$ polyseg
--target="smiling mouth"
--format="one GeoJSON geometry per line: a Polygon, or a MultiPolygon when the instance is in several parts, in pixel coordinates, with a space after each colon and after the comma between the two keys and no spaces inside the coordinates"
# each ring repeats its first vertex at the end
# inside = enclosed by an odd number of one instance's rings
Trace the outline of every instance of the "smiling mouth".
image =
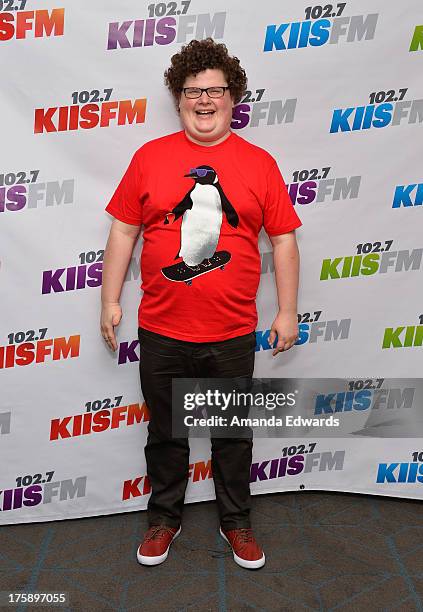
{"type": "Polygon", "coordinates": [[[215,112],[214,110],[204,111],[200,111],[196,110],[195,113],[200,116],[210,116],[214,114],[215,112]]]}

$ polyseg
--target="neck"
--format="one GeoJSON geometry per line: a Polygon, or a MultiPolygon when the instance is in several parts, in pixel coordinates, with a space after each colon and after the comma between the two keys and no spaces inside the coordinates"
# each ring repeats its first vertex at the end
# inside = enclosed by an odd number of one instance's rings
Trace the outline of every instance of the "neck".
{"type": "Polygon", "coordinates": [[[188,139],[193,142],[200,145],[205,146],[211,146],[216,145],[226,140],[231,134],[231,130],[228,130],[223,136],[218,139],[211,141],[199,140],[193,137],[185,130],[185,133],[188,139]]]}

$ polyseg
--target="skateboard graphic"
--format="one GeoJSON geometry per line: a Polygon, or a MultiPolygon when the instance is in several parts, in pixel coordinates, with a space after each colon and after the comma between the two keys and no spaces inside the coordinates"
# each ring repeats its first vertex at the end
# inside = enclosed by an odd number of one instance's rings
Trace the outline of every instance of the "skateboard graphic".
{"type": "Polygon", "coordinates": [[[208,260],[210,265],[202,263],[194,267],[188,267],[183,261],[173,265],[162,268],[162,273],[168,280],[176,282],[184,282],[188,285],[192,285],[192,279],[212,271],[220,267],[222,271],[231,258],[231,254],[227,251],[217,251],[212,258],[208,260]]]}

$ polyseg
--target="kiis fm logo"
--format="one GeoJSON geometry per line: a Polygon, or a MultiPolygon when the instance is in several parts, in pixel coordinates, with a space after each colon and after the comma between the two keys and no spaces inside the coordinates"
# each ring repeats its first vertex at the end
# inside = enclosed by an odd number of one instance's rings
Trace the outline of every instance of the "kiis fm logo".
{"type": "MultiPolygon", "coordinates": [[[[315,343],[320,339],[325,342],[331,341],[344,340],[349,338],[351,323],[351,319],[347,319],[323,321],[318,320],[322,311],[314,311],[314,317],[307,313],[298,316],[301,321],[299,325],[299,340],[295,343],[299,346],[308,342],[315,343]]],[[[118,365],[129,363],[133,363],[139,361],[139,355],[136,353],[139,348],[139,340],[132,340],[134,341],[122,342],[118,345],[118,365]]],[[[271,347],[268,342],[270,333],[270,329],[256,331],[256,352],[276,348],[278,339],[277,336],[274,343],[271,347]]]]}
{"type": "Polygon", "coordinates": [[[274,268],[273,251],[269,251],[265,252],[261,252],[260,254],[261,262],[261,274],[274,273],[274,268]]]}
{"type": "Polygon", "coordinates": [[[140,358],[137,352],[139,348],[139,340],[134,340],[132,341],[123,341],[118,344],[118,356],[117,361],[118,365],[123,365],[129,363],[139,362],[140,358]]]}
{"type": "Polygon", "coordinates": [[[145,47],[155,45],[169,45],[176,39],[176,43],[186,43],[188,39],[194,38],[200,40],[209,37],[216,39],[222,39],[224,35],[226,16],[226,12],[208,13],[193,15],[187,15],[192,0],[183,0],[179,2],[149,4],[148,9],[149,16],[143,19],[127,20],[120,22],[109,22],[107,49],[145,47]]]}
{"type": "Polygon", "coordinates": [[[423,313],[419,317],[419,325],[403,325],[396,328],[388,327],[384,330],[384,334],[382,344],[382,349],[398,348],[421,347],[423,343],[423,313]]]}
{"type": "Polygon", "coordinates": [[[0,435],[10,434],[11,428],[11,412],[2,412],[4,413],[0,413],[0,435]]]}
{"type": "Polygon", "coordinates": [[[50,429],[50,441],[55,440],[76,437],[118,428],[123,424],[129,426],[149,421],[149,413],[145,402],[141,405],[138,403],[125,406],[118,406],[123,396],[119,396],[115,406],[113,403],[109,409],[103,409],[93,412],[91,406],[85,413],[73,415],[65,417],[52,419],[50,429]]]}
{"type": "Polygon", "coordinates": [[[395,191],[392,207],[393,208],[420,206],[423,204],[423,183],[418,184],[402,185],[396,186],[395,191]],[[414,189],[416,191],[413,195],[414,189]]]}
{"type": "Polygon", "coordinates": [[[35,364],[43,363],[49,359],[56,361],[71,358],[79,357],[80,345],[80,335],[75,335],[67,337],[45,338],[47,332],[47,328],[41,328],[37,331],[33,330],[14,332],[8,334],[9,345],[5,346],[0,346],[0,369],[11,368],[18,366],[26,366],[35,362],[35,364]]]}
{"type": "Polygon", "coordinates": [[[423,25],[418,25],[415,29],[411,42],[409,51],[412,52],[420,50],[423,50],[423,25]]]}
{"type": "Polygon", "coordinates": [[[342,41],[347,42],[366,41],[374,39],[378,18],[378,13],[350,16],[341,16],[347,3],[339,3],[335,5],[329,4],[323,6],[318,5],[305,8],[305,21],[283,23],[279,25],[267,25],[263,52],[280,51],[310,47],[318,47],[328,44],[338,44],[342,41]]]}
{"type": "Polygon", "coordinates": [[[348,391],[319,394],[315,397],[314,414],[316,415],[352,412],[357,411],[375,410],[384,409],[388,410],[399,409],[407,409],[412,407],[416,389],[412,387],[392,388],[381,388],[385,379],[368,379],[366,380],[353,380],[348,382],[348,391]]]}
{"type": "Polygon", "coordinates": [[[102,275],[104,250],[83,252],[79,254],[80,265],[43,271],[41,293],[45,294],[84,289],[86,287],[97,287],[102,285],[102,275]]]}
{"type": "Polygon", "coordinates": [[[310,473],[316,470],[320,473],[333,470],[340,471],[344,468],[345,450],[341,450],[320,452],[313,452],[316,446],[315,442],[282,449],[283,456],[259,462],[252,463],[251,470],[250,483],[254,483],[258,481],[265,481],[288,476],[296,476],[302,473],[310,473]]]}
{"type": "Polygon", "coordinates": [[[48,207],[64,204],[69,204],[74,202],[74,193],[75,179],[68,179],[60,181],[38,182],[39,170],[24,171],[3,173],[0,174],[0,212],[11,211],[19,211],[25,208],[29,209],[36,208],[40,205],[48,207]]]}
{"type": "Polygon", "coordinates": [[[22,39],[29,37],[28,33],[31,33],[33,38],[44,38],[52,36],[62,36],[64,32],[64,8],[56,8],[49,10],[43,9],[32,11],[27,11],[23,10],[28,0],[2,0],[0,4],[0,42],[9,40],[13,38],[22,39]]]}
{"type": "Polygon", "coordinates": [[[231,129],[241,129],[247,126],[251,128],[258,127],[265,121],[267,125],[272,125],[286,123],[291,123],[294,121],[297,99],[295,98],[283,100],[267,100],[261,101],[266,90],[264,89],[256,89],[254,94],[251,90],[247,90],[246,94],[239,104],[234,107],[233,111],[231,129]]]}
{"type": "MultiPolygon", "coordinates": [[[[122,501],[146,495],[151,492],[151,487],[149,479],[147,475],[139,476],[134,479],[124,481],[122,493],[122,501]]],[[[189,473],[188,477],[193,483],[213,478],[212,477],[211,460],[206,461],[208,462],[200,461],[189,465],[189,473]]]]}
{"type": "MultiPolygon", "coordinates": [[[[72,266],[61,268],[46,270],[42,272],[41,294],[58,293],[97,287],[101,286],[102,282],[102,277],[104,250],[100,250],[83,252],[79,254],[79,264],[72,266]]],[[[125,278],[125,282],[139,279],[140,275],[140,263],[139,258],[132,257],[125,278]]]]}
{"type": "Polygon", "coordinates": [[[423,99],[407,100],[403,99],[409,88],[404,88],[399,90],[391,89],[386,91],[372,92],[369,96],[369,104],[365,106],[339,108],[334,110],[330,127],[330,133],[345,132],[365,130],[372,128],[382,128],[390,126],[397,126],[405,122],[409,124],[421,123],[423,120],[423,99]]]}
{"type": "MultiPolygon", "coordinates": [[[[325,342],[341,340],[345,340],[349,338],[351,323],[351,319],[320,321],[320,316],[323,311],[314,311],[313,313],[309,312],[298,315],[299,329],[299,340],[294,344],[299,345],[307,343],[316,343],[320,340],[325,342]]],[[[256,330],[256,352],[263,350],[271,350],[277,347],[278,338],[277,336],[272,347],[269,344],[270,329],[262,331],[256,330]]]]}
{"type": "Polygon", "coordinates": [[[80,476],[74,479],[66,479],[59,481],[53,481],[54,470],[41,474],[28,475],[16,478],[17,487],[12,489],[3,489],[0,493],[0,511],[6,511],[15,510],[25,507],[29,507],[56,502],[61,502],[86,496],[87,476],[80,476]]]}
{"type": "Polygon", "coordinates": [[[376,480],[377,484],[392,483],[423,483],[423,452],[417,451],[412,453],[412,462],[405,462],[379,463],[376,480]]]}
{"type": "Polygon", "coordinates": [[[422,261],[423,248],[417,248],[410,250],[389,251],[393,241],[391,240],[385,240],[372,243],[363,243],[357,245],[357,254],[323,260],[320,275],[320,280],[325,280],[347,278],[359,276],[369,276],[377,273],[384,274],[391,272],[415,271],[420,270],[422,261]]]}
{"type": "MultiPolygon", "coordinates": [[[[296,447],[292,447],[281,449],[284,456],[259,462],[252,463],[250,474],[250,483],[297,475],[303,473],[309,473],[315,470],[322,472],[335,470],[340,471],[344,468],[345,450],[341,450],[312,453],[316,445],[315,441],[306,445],[301,444],[296,447]],[[292,453],[293,449],[297,452],[292,456],[286,456],[288,452],[292,453]]],[[[146,495],[151,492],[151,486],[147,475],[123,482],[122,501],[146,495]]],[[[211,459],[207,462],[202,461],[189,465],[189,477],[192,482],[202,481],[212,478],[211,459]]]]}
{"type": "Polygon", "coordinates": [[[66,106],[35,109],[34,124],[34,133],[44,133],[93,129],[97,127],[106,128],[114,124],[119,126],[145,123],[146,98],[140,98],[132,100],[109,100],[114,88],[104,88],[103,90],[95,89],[88,91],[76,91],[71,94],[72,100],[72,105],[66,106]]]}
{"type": "Polygon", "coordinates": [[[289,195],[293,204],[307,205],[314,202],[319,203],[330,201],[336,201],[350,199],[355,199],[358,197],[361,183],[361,176],[327,178],[332,167],[324,167],[319,169],[315,168],[308,170],[297,170],[293,172],[293,182],[287,185],[289,195]]]}

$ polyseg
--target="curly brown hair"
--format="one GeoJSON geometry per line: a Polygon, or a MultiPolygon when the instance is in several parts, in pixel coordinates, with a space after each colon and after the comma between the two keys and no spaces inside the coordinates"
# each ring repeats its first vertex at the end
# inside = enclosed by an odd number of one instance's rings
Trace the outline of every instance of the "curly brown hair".
{"type": "Polygon", "coordinates": [[[240,101],[247,88],[247,77],[245,71],[240,64],[240,60],[234,56],[229,56],[227,46],[222,43],[216,43],[211,37],[201,40],[193,40],[186,45],[182,46],[180,52],[171,57],[171,65],[164,73],[165,84],[172,94],[178,107],[179,98],[185,81],[187,77],[208,69],[221,69],[227,80],[230,93],[236,105],[240,101]]]}

